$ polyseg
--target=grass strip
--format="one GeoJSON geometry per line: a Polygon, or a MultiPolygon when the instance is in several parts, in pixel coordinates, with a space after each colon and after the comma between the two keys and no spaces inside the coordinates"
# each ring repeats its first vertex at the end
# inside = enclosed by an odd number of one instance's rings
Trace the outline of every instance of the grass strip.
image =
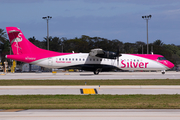
{"type": "Polygon", "coordinates": [[[126,79],[128,80],[0,80],[0,86],[5,86],[10,85],[8,86],[15,85],[85,85],[85,81],[87,85],[180,85],[180,79],[154,79],[134,80],[130,80],[126,79]]]}
{"type": "Polygon", "coordinates": [[[0,98],[0,109],[180,109],[180,95],[1,95],[0,98]]]}

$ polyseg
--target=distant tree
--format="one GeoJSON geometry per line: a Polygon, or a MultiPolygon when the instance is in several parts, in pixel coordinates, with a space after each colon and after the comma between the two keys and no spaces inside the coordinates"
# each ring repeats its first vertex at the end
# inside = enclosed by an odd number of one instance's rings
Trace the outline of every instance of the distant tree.
{"type": "Polygon", "coordinates": [[[62,41],[61,40],[59,37],[54,37],[50,39],[50,50],[58,52],[61,52],[62,49],[61,48],[62,41]]]}
{"type": "Polygon", "coordinates": [[[117,52],[118,48],[119,50],[120,51],[118,52],[123,53],[123,42],[120,41],[116,39],[111,41],[110,40],[111,45],[111,49],[112,47],[111,51],[116,52],[117,52]]]}
{"type": "Polygon", "coordinates": [[[176,54],[179,49],[176,45],[172,44],[167,44],[169,45],[164,44],[163,47],[164,48],[169,51],[173,54],[176,54]]]}
{"type": "Polygon", "coordinates": [[[37,40],[34,36],[27,39],[36,46],[40,48],[41,48],[45,49],[46,47],[44,42],[42,41],[37,40]]]}
{"type": "Polygon", "coordinates": [[[142,54],[143,51],[143,55],[146,51],[145,52],[146,44],[146,43],[140,41],[136,41],[136,43],[135,43],[137,50],[138,48],[137,53],[142,54]]]}
{"type": "Polygon", "coordinates": [[[153,45],[162,46],[163,46],[164,43],[160,40],[159,39],[155,41],[154,40],[153,45]]]}
{"type": "Polygon", "coordinates": [[[7,37],[6,32],[2,29],[0,29],[0,44],[4,44],[7,40],[7,37]]]}
{"type": "Polygon", "coordinates": [[[180,55],[180,51],[179,49],[176,53],[179,57],[180,55]]]}
{"type": "Polygon", "coordinates": [[[5,59],[5,55],[10,54],[10,43],[8,39],[7,38],[6,31],[5,33],[3,29],[0,29],[0,54],[2,59],[2,63],[5,59]]]}
{"type": "Polygon", "coordinates": [[[128,43],[124,43],[124,52],[129,54],[129,53],[133,54],[137,54],[138,52],[138,48],[141,46],[137,46],[135,43],[131,43],[127,42],[128,43]]]}

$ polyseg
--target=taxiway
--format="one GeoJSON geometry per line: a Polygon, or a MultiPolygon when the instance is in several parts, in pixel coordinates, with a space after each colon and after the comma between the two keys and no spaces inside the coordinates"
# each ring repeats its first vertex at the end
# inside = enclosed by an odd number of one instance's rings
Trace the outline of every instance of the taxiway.
{"type": "Polygon", "coordinates": [[[89,88],[91,88],[96,89],[98,94],[110,94],[115,95],[136,94],[151,94],[155,95],[162,94],[180,94],[180,86],[170,85],[172,86],[100,86],[102,87],[96,86],[0,86],[0,95],[39,95],[37,94],[46,95],[62,95],[66,94],[73,95],[80,95],[81,93],[80,89],[89,88]]]}
{"type": "Polygon", "coordinates": [[[91,72],[62,72],[54,74],[50,73],[9,73],[5,75],[0,75],[0,80],[6,79],[4,80],[17,79],[23,79],[40,80],[98,80],[117,79],[180,79],[180,72],[169,72],[169,71],[165,73],[167,74],[161,74],[161,72],[102,72],[98,75],[95,75],[91,72]]]}
{"type": "Polygon", "coordinates": [[[51,109],[53,110],[47,109],[41,109],[39,110],[34,109],[30,110],[23,110],[16,112],[7,112],[3,110],[0,110],[0,119],[5,120],[25,120],[23,119],[30,120],[36,119],[41,120],[49,120],[49,119],[53,120],[57,120],[61,119],[66,120],[80,120],[78,119],[87,120],[132,120],[157,120],[179,120],[180,118],[180,110],[176,109],[163,109],[165,110],[159,109],[152,109],[154,110],[148,109],[91,109],[71,110],[67,110],[51,109]]]}

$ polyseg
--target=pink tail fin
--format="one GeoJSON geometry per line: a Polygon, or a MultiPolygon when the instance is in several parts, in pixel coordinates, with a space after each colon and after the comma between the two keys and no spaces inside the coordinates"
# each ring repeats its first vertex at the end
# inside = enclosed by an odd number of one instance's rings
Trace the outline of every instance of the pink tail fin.
{"type": "Polygon", "coordinates": [[[45,50],[39,48],[34,45],[28,40],[26,39],[20,29],[16,27],[6,27],[7,33],[9,37],[10,42],[13,52],[14,55],[29,54],[33,53],[37,53],[45,51],[45,50]]]}

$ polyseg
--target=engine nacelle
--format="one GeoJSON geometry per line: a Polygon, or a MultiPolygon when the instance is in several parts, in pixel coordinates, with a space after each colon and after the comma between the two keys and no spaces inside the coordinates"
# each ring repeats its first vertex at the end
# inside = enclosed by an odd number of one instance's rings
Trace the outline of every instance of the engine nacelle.
{"type": "Polygon", "coordinates": [[[116,59],[117,55],[115,52],[108,51],[104,51],[104,54],[99,54],[95,56],[105,58],[112,59],[116,59]]]}
{"type": "Polygon", "coordinates": [[[117,55],[118,57],[117,53],[109,51],[105,51],[101,49],[97,48],[99,49],[92,49],[89,54],[91,56],[105,58],[112,59],[116,59],[117,55]]]}
{"type": "Polygon", "coordinates": [[[94,57],[98,55],[98,54],[102,55],[100,54],[104,54],[104,50],[98,48],[96,49],[92,49],[89,54],[89,55],[94,57]]]}

